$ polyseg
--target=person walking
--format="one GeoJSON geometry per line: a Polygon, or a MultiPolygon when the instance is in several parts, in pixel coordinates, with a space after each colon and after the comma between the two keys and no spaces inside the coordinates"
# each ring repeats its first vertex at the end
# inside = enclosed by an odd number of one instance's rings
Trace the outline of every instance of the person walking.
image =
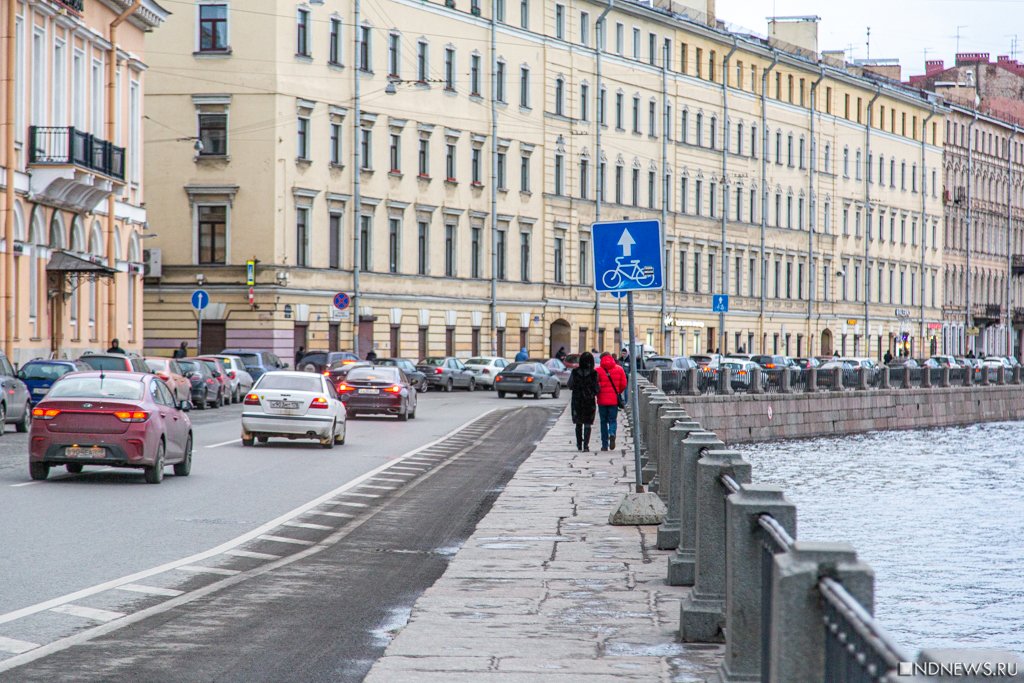
{"type": "Polygon", "coordinates": [[[891,352],[888,350],[884,353],[883,360],[886,365],[887,365],[893,360],[893,356],[891,352]]]}
{"type": "Polygon", "coordinates": [[[301,360],[305,354],[305,346],[301,344],[295,354],[294,363],[294,370],[299,370],[299,365],[301,360]]]}
{"type": "Polygon", "coordinates": [[[177,349],[173,353],[173,359],[187,358],[187,342],[182,341],[177,349]]]}
{"type": "Polygon", "coordinates": [[[522,347],[520,351],[516,355],[514,359],[517,362],[522,362],[528,360],[529,356],[526,347],[522,347]]]}
{"type": "Polygon", "coordinates": [[[560,361],[564,361],[565,357],[566,357],[567,353],[564,346],[561,346],[558,351],[554,357],[560,361]]]}
{"type": "Polygon", "coordinates": [[[377,360],[377,355],[374,350],[371,349],[367,354],[366,356],[366,360],[372,362],[373,362],[377,360]]]}
{"type": "Polygon", "coordinates": [[[601,355],[600,368],[597,372],[599,387],[597,402],[600,424],[602,447],[602,451],[614,449],[616,444],[617,422],[617,416],[620,403],[620,397],[627,384],[625,372],[616,362],[614,357],[606,352],[601,355]]]}
{"type": "Polygon", "coordinates": [[[107,353],[111,353],[126,354],[125,350],[119,345],[119,341],[116,337],[112,341],[110,348],[107,349],[107,353]]]}
{"type": "Polygon", "coordinates": [[[596,400],[600,387],[593,354],[585,352],[580,355],[579,366],[573,369],[568,380],[568,388],[572,391],[571,404],[572,419],[575,426],[577,451],[589,451],[589,444],[592,427],[596,411],[596,400]]]}

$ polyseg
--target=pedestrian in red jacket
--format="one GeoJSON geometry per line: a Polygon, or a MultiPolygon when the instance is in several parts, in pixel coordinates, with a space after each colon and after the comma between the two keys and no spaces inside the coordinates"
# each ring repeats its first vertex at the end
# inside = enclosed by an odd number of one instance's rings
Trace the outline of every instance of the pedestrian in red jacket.
{"type": "Polygon", "coordinates": [[[620,396],[627,386],[627,379],[624,371],[615,361],[614,357],[608,352],[601,354],[600,367],[597,372],[599,387],[597,401],[601,433],[602,451],[614,449],[616,444],[617,418],[620,396]]]}

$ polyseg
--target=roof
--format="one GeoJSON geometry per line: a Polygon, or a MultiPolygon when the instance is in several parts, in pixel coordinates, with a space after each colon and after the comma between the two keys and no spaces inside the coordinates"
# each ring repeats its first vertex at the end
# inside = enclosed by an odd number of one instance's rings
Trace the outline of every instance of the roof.
{"type": "Polygon", "coordinates": [[[46,268],[47,272],[57,272],[88,273],[103,276],[112,276],[116,274],[116,271],[102,264],[85,259],[65,251],[60,251],[53,254],[46,268]]]}

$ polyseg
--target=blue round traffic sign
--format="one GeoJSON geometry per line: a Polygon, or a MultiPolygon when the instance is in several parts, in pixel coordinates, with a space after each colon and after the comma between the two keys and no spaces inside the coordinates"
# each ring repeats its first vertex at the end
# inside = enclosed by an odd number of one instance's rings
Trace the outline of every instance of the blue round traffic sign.
{"type": "Polygon", "coordinates": [[[333,303],[334,307],[340,310],[345,310],[350,304],[350,298],[345,292],[340,292],[335,295],[333,299],[333,303]]]}
{"type": "Polygon", "coordinates": [[[200,310],[205,309],[210,302],[210,296],[204,289],[198,289],[193,292],[191,298],[191,304],[193,308],[200,310]]]}

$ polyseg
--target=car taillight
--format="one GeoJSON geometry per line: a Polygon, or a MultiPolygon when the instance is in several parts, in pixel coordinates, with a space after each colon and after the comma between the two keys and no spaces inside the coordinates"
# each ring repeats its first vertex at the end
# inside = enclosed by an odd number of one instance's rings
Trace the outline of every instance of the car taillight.
{"type": "Polygon", "coordinates": [[[120,421],[130,423],[140,423],[146,421],[149,415],[147,411],[116,411],[113,413],[120,421]]]}
{"type": "Polygon", "coordinates": [[[490,374],[490,370],[487,368],[483,368],[482,370],[482,374],[490,374]]]}
{"type": "Polygon", "coordinates": [[[58,409],[46,409],[37,407],[32,410],[32,419],[51,420],[62,412],[58,409]]]}
{"type": "Polygon", "coordinates": [[[340,393],[344,393],[351,392],[355,391],[355,387],[350,386],[343,382],[339,382],[336,387],[336,390],[340,393]]]}
{"type": "Polygon", "coordinates": [[[435,374],[441,374],[443,373],[443,369],[441,367],[437,367],[436,369],[435,367],[435,374]]]}
{"type": "Polygon", "coordinates": [[[244,401],[244,405],[260,405],[259,395],[255,393],[248,393],[245,397],[244,401]]]}
{"type": "Polygon", "coordinates": [[[765,365],[766,369],[773,369],[776,367],[775,364],[771,363],[769,363],[765,365]]]}
{"type": "Polygon", "coordinates": [[[393,385],[388,387],[384,388],[384,391],[388,393],[394,393],[396,394],[401,392],[402,388],[400,385],[393,385]]]}
{"type": "Polygon", "coordinates": [[[500,374],[495,377],[495,382],[499,382],[503,380],[502,374],[501,376],[500,374]]]}
{"type": "Polygon", "coordinates": [[[740,370],[737,374],[740,376],[743,376],[747,374],[748,373],[744,370],[740,370]]]}
{"type": "Polygon", "coordinates": [[[330,371],[328,370],[326,370],[322,372],[323,377],[324,376],[328,376],[330,375],[330,371]]]}
{"type": "Polygon", "coordinates": [[[170,379],[169,374],[163,371],[159,371],[155,373],[155,374],[162,379],[166,381],[170,379]]]}
{"type": "Polygon", "coordinates": [[[328,400],[323,397],[316,397],[312,399],[309,408],[318,409],[327,409],[329,406],[328,400]]]}
{"type": "Polygon", "coordinates": [[[534,379],[532,376],[528,376],[527,378],[526,376],[525,382],[530,383],[531,383],[535,380],[534,379]]]}

